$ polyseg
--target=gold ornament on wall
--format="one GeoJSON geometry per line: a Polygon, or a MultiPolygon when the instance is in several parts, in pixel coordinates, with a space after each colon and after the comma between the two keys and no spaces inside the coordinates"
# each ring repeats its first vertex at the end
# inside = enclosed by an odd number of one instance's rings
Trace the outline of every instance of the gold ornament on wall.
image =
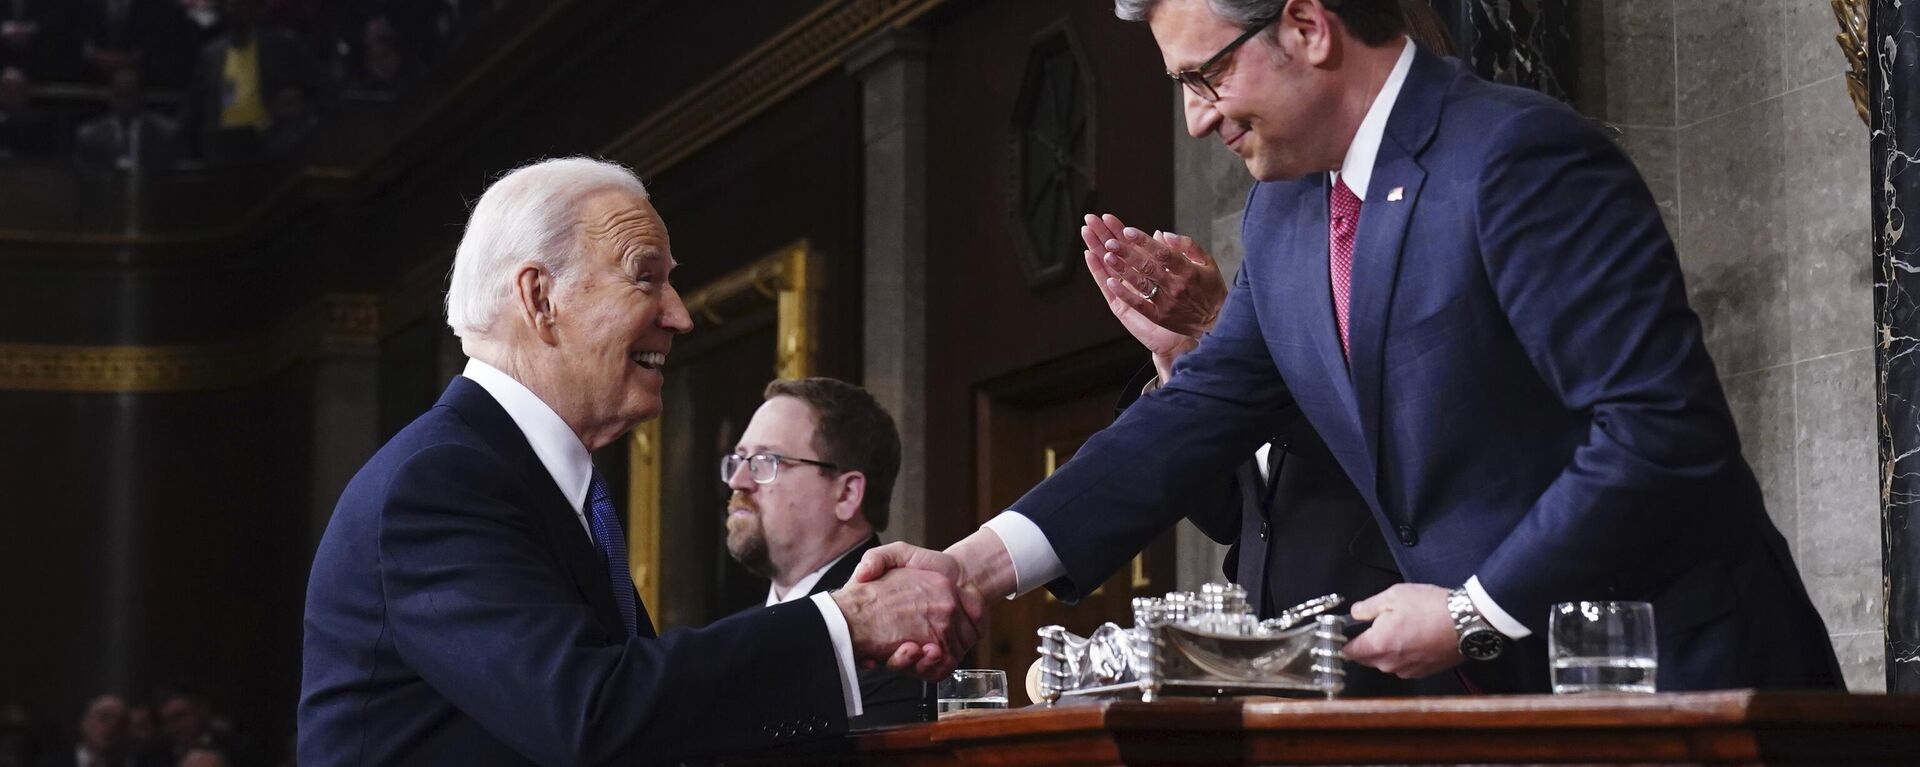
{"type": "Polygon", "coordinates": [[[1857,112],[1863,121],[1870,124],[1868,102],[1867,62],[1869,54],[1868,35],[1868,0],[1830,0],[1830,4],[1841,31],[1835,38],[1849,61],[1850,69],[1846,77],[1847,87],[1857,112]]]}

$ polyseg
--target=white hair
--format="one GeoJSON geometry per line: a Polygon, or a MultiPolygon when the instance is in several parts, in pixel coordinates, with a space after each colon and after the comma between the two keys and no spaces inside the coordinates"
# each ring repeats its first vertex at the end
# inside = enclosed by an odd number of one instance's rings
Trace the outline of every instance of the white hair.
{"type": "Polygon", "coordinates": [[[524,264],[538,264],[561,281],[567,278],[580,245],[578,205],[591,195],[606,190],[628,191],[646,199],[648,190],[632,171],[618,164],[585,157],[569,157],[538,161],[512,170],[493,183],[475,205],[454,259],[446,301],[447,323],[460,338],[484,337],[513,294],[513,276],[524,264]]]}

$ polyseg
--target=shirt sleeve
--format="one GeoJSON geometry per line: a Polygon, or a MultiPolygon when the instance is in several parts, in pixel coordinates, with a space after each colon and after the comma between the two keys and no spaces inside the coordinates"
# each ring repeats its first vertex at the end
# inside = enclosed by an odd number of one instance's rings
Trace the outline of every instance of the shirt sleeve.
{"type": "Polygon", "coordinates": [[[1007,598],[1012,599],[1065,575],[1065,568],[1042,530],[1030,519],[1011,508],[984,523],[983,528],[992,530],[1007,549],[1015,570],[1016,588],[1007,598]]]}
{"type": "Polygon", "coordinates": [[[853,652],[849,626],[837,604],[826,591],[811,597],[821,613],[828,630],[830,640],[834,650],[843,699],[848,718],[860,716],[864,713],[853,652]]]}
{"type": "Polygon", "coordinates": [[[1525,625],[1515,619],[1495,602],[1480,583],[1477,575],[1470,578],[1466,585],[1468,595],[1474,605],[1494,628],[1510,638],[1517,639],[1528,637],[1532,633],[1525,625]]]}

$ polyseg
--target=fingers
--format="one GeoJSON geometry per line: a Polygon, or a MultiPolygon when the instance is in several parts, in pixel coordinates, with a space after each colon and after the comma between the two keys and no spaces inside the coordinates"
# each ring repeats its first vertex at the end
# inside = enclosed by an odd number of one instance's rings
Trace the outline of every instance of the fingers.
{"type": "Polygon", "coordinates": [[[1110,301],[1117,299],[1129,307],[1151,319],[1157,318],[1159,313],[1157,305],[1151,300],[1147,298],[1147,294],[1153,291],[1135,288],[1131,283],[1109,277],[1105,285],[1110,294],[1110,301]]]}
{"type": "Polygon", "coordinates": [[[850,580],[854,582],[867,582],[877,579],[890,570],[906,567],[923,567],[927,554],[933,553],[904,542],[896,542],[877,547],[867,552],[855,570],[850,580]]]}
{"type": "Polygon", "coordinates": [[[1151,295],[1157,297],[1158,290],[1149,276],[1132,268],[1120,257],[1113,253],[1106,253],[1102,258],[1102,263],[1109,277],[1121,281],[1140,294],[1144,298],[1151,295]]]}
{"type": "Polygon", "coordinates": [[[887,659],[886,665],[890,670],[898,672],[912,672],[921,658],[921,645],[914,642],[907,642],[900,645],[887,659]]]}
{"type": "Polygon", "coordinates": [[[1353,619],[1364,622],[1376,621],[1381,613],[1380,605],[1371,598],[1354,603],[1350,609],[1350,614],[1353,619]]]}
{"type": "Polygon", "coordinates": [[[1194,266],[1205,268],[1214,268],[1214,259],[1190,236],[1180,235],[1170,232],[1160,232],[1156,234],[1162,243],[1166,245],[1168,249],[1184,257],[1182,260],[1194,266]]]}
{"type": "Polygon", "coordinates": [[[1088,250],[1100,252],[1103,248],[1102,243],[1110,238],[1101,233],[1105,232],[1104,224],[1101,224],[1096,216],[1089,215],[1085,217],[1086,223],[1080,230],[1080,235],[1088,250]],[[1096,226],[1100,227],[1097,231],[1096,226]]]}
{"type": "Polygon", "coordinates": [[[930,644],[923,647],[921,659],[913,671],[914,675],[928,681],[936,681],[948,675],[958,665],[959,657],[955,655],[948,655],[941,652],[939,646],[930,644]]]}
{"type": "MultiPolygon", "coordinates": [[[[1109,303],[1110,307],[1114,307],[1115,298],[1107,283],[1113,276],[1103,262],[1108,256],[1102,250],[1091,249],[1083,252],[1083,259],[1096,285],[1101,292],[1103,299],[1109,303]]],[[[1120,316],[1116,308],[1116,317],[1120,316]]]]}

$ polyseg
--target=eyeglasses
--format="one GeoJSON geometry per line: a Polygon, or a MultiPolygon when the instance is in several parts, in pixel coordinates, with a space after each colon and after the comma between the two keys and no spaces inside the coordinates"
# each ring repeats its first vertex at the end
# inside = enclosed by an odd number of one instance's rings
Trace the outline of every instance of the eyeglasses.
{"type": "Polygon", "coordinates": [[[1166,74],[1172,79],[1180,83],[1195,95],[1210,103],[1217,102],[1220,97],[1215,86],[1209,79],[1206,73],[1215,69],[1230,55],[1255,35],[1266,28],[1275,19],[1269,18],[1249,26],[1244,32],[1199,66],[1195,68],[1166,74]]]}
{"type": "Polygon", "coordinates": [[[766,452],[762,452],[748,456],[729,453],[722,457],[720,462],[721,480],[728,484],[744,462],[747,467],[750,476],[756,484],[769,484],[777,478],[779,467],[783,461],[810,465],[837,472],[840,468],[835,464],[821,461],[792,457],[766,452]]]}

